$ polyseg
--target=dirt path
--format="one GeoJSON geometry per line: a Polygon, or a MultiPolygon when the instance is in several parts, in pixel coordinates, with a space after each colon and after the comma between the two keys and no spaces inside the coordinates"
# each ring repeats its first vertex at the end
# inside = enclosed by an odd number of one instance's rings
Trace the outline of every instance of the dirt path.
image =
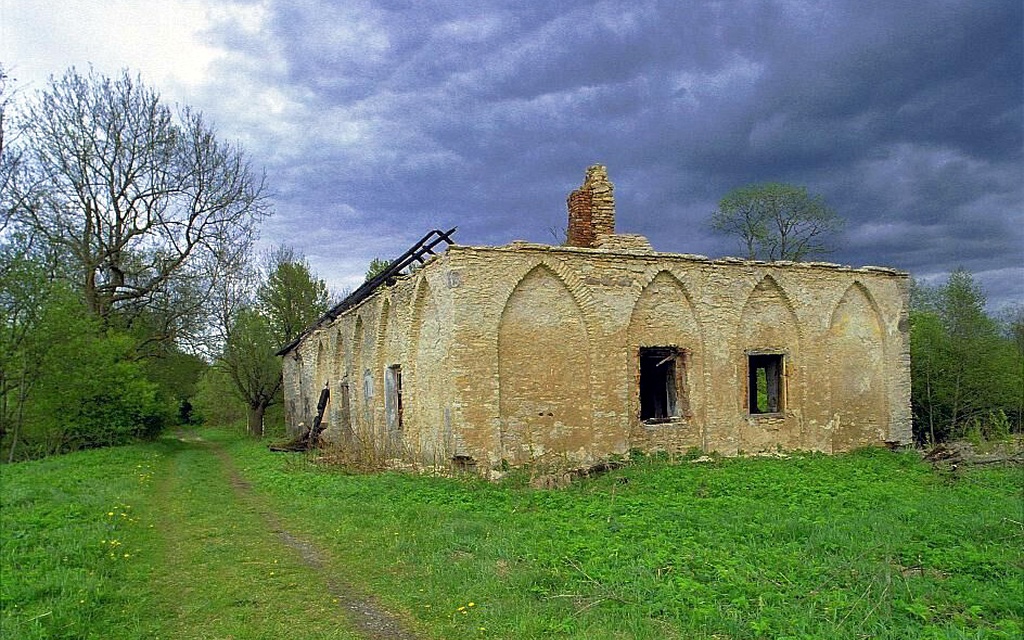
{"type": "MultiPolygon", "coordinates": [[[[263,526],[246,528],[251,533],[255,529],[264,538],[259,543],[283,547],[280,551],[301,559],[301,563],[319,578],[318,583],[325,585],[337,607],[334,611],[355,637],[371,640],[414,640],[418,638],[399,617],[386,609],[375,599],[342,580],[331,569],[332,561],[328,554],[314,542],[288,529],[263,498],[257,495],[241,475],[226,451],[217,443],[205,441],[193,433],[184,432],[177,435],[189,454],[207,458],[206,462],[215,461],[201,477],[209,494],[225,496],[218,506],[222,516],[228,520],[235,519],[231,511],[237,511],[237,521],[254,520],[263,526]]],[[[162,491],[163,500],[172,501],[179,495],[182,472],[175,463],[162,491]]],[[[175,508],[168,508],[166,517],[178,520],[166,523],[169,532],[184,525],[180,514],[176,514],[175,508]]],[[[239,535],[233,531],[219,531],[215,534],[225,539],[239,535]]],[[[243,539],[230,541],[240,547],[246,544],[243,539]]],[[[169,557],[170,562],[184,562],[183,558],[169,557]]],[[[301,628],[303,620],[295,620],[296,629],[301,628]]]]}
{"type": "Polygon", "coordinates": [[[285,529],[276,515],[257,499],[250,486],[241,476],[226,452],[214,445],[210,445],[221,461],[231,480],[232,487],[241,500],[253,506],[266,523],[268,531],[279,536],[282,542],[299,553],[305,563],[323,575],[332,594],[346,613],[350,623],[369,640],[415,640],[417,636],[405,629],[401,620],[381,606],[379,602],[367,595],[358,593],[351,585],[341,581],[328,571],[329,563],[325,559],[325,553],[312,542],[299,537],[285,529]]]}

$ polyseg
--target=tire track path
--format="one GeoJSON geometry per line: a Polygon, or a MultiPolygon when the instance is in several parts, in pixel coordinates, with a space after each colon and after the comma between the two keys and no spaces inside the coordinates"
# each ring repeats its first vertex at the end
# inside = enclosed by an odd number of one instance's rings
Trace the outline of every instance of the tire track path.
{"type": "Polygon", "coordinates": [[[277,535],[284,544],[297,552],[306,564],[324,577],[331,593],[344,611],[353,627],[369,640],[417,640],[417,636],[412,634],[398,617],[386,609],[375,599],[359,592],[351,585],[331,574],[325,552],[312,542],[288,531],[277,516],[255,495],[250,484],[241,476],[230,457],[221,447],[215,444],[209,444],[230,477],[232,487],[239,499],[251,505],[267,524],[267,529],[277,535]]]}

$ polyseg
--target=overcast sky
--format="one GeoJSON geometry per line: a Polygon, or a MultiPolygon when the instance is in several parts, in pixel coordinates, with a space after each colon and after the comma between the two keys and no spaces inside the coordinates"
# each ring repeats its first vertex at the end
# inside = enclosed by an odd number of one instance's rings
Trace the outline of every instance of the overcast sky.
{"type": "Polygon", "coordinates": [[[0,0],[0,62],[29,94],[72,65],[112,75],[127,67],[160,91],[166,102],[191,105],[212,119],[222,139],[240,142],[267,172],[276,213],[263,230],[263,243],[292,245],[337,291],[358,285],[372,256],[395,257],[430,229],[457,226],[459,244],[505,244],[516,239],[551,242],[565,225],[565,199],[592,163],[605,163],[616,189],[618,232],[646,234],[657,250],[721,256],[741,253],[738,242],[712,233],[706,224],[719,199],[732,188],[756,182],[787,181],[821,194],[848,224],[829,260],[854,265],[889,265],[934,282],[959,265],[975,273],[993,308],[1024,301],[1024,57],[1021,0],[667,1],[476,0],[469,2],[325,0],[0,0]]]}

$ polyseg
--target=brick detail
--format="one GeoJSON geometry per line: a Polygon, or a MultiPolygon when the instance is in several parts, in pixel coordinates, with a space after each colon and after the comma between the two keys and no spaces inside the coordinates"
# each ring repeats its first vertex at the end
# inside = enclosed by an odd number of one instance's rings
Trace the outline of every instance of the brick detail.
{"type": "Polygon", "coordinates": [[[588,168],[583,185],[571,193],[567,200],[568,216],[567,245],[576,247],[595,248],[600,245],[603,239],[614,234],[615,228],[615,219],[614,188],[608,178],[606,166],[594,165],[588,168]]]}
{"type": "Polygon", "coordinates": [[[582,189],[577,189],[570,194],[567,201],[568,213],[569,214],[567,236],[567,244],[571,246],[589,248],[593,248],[596,240],[592,222],[592,200],[590,191],[582,189]]]}

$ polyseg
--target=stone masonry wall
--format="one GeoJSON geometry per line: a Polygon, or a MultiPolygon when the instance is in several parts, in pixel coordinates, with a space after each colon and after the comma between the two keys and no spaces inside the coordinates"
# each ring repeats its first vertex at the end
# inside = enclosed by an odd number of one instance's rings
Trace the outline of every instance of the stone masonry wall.
{"type": "Polygon", "coordinates": [[[880,268],[854,269],[815,263],[766,263],[638,252],[630,254],[517,243],[507,248],[451,248],[449,267],[462,283],[455,296],[452,365],[459,453],[495,464],[503,459],[514,463],[554,456],[584,461],[636,447],[682,451],[692,447],[732,454],[778,448],[841,451],[864,445],[910,441],[907,275],[880,268]],[[639,417],[639,349],[646,347],[675,347],[682,353],[685,411],[671,420],[642,422],[639,417]],[[752,415],[749,406],[749,357],[761,353],[776,354],[782,363],[783,411],[752,415]]]}
{"type": "Polygon", "coordinates": [[[447,270],[439,267],[446,259],[442,255],[412,276],[403,277],[394,286],[384,287],[331,323],[310,333],[283,360],[287,427],[293,434],[312,422],[319,392],[327,385],[332,393],[324,420],[326,424],[325,438],[366,457],[414,459],[430,463],[450,460],[454,450],[450,418],[452,397],[446,378],[452,333],[450,320],[452,304],[447,270]]]}
{"type": "Polygon", "coordinates": [[[445,464],[457,456],[485,466],[543,460],[583,462],[634,448],[684,451],[692,447],[729,454],[784,448],[833,452],[890,441],[910,442],[910,388],[906,274],[879,268],[850,268],[818,263],[771,263],[654,253],[644,243],[632,242],[617,250],[560,247],[518,243],[502,248],[456,247],[392,287],[382,289],[331,324],[310,334],[284,359],[286,415],[290,428],[311,423],[320,389],[329,384],[328,437],[368,454],[445,464]],[[641,420],[640,349],[676,354],[677,414],[661,420],[641,420]],[[781,411],[751,413],[749,369],[759,356],[779,363],[781,411]],[[394,387],[401,378],[401,420],[397,421],[394,387]]]}

